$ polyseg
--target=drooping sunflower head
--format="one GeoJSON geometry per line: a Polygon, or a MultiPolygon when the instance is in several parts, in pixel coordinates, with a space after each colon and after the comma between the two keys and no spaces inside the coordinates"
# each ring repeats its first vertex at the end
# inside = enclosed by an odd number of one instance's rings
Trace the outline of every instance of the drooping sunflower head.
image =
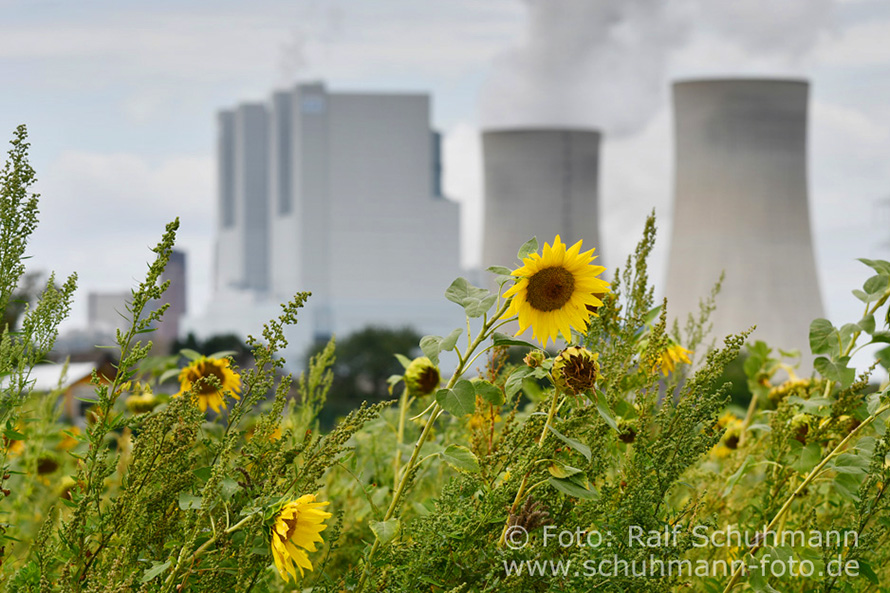
{"type": "Polygon", "coordinates": [[[315,543],[324,543],[320,533],[328,527],[323,522],[333,515],[321,509],[330,502],[316,502],[316,495],[307,494],[282,506],[273,521],[271,532],[271,548],[275,565],[283,579],[288,582],[292,575],[296,582],[297,568],[302,578],[304,571],[313,569],[307,553],[316,551],[315,543]]]}
{"type": "Polygon", "coordinates": [[[593,249],[581,253],[582,240],[567,248],[557,234],[552,247],[546,242],[541,254],[533,253],[523,259],[523,265],[511,273],[518,278],[514,285],[504,293],[505,298],[513,297],[504,318],[509,318],[517,314],[520,328],[517,336],[531,326],[535,337],[546,347],[549,338],[555,342],[560,333],[566,341],[571,342],[571,329],[585,330],[594,308],[602,306],[601,296],[609,291],[609,283],[598,277],[606,268],[591,263],[595,258],[593,249]]]}
{"type": "Polygon", "coordinates": [[[438,389],[441,381],[440,373],[437,366],[433,364],[429,357],[419,357],[414,359],[407,368],[404,376],[404,380],[410,394],[418,396],[428,395],[438,389]]]}
{"type": "Polygon", "coordinates": [[[599,376],[598,353],[594,353],[583,347],[569,347],[561,352],[554,360],[551,371],[551,376],[555,385],[562,390],[575,395],[585,393],[593,388],[599,376]]]}
{"type": "Polygon", "coordinates": [[[182,396],[186,391],[191,391],[196,395],[199,406],[202,412],[206,411],[208,406],[218,413],[227,406],[224,394],[229,393],[236,399],[240,399],[239,394],[241,386],[240,375],[231,369],[229,360],[224,358],[215,358],[202,356],[193,361],[179,372],[180,390],[174,397],[182,396]]]}

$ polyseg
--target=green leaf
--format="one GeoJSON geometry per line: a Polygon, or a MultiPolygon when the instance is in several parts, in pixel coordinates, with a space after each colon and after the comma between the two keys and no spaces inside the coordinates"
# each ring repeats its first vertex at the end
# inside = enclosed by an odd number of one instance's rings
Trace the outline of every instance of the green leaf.
{"type": "Polygon", "coordinates": [[[575,468],[555,459],[548,468],[549,473],[554,477],[561,479],[570,477],[582,473],[582,469],[575,468]]]}
{"type": "Polygon", "coordinates": [[[538,242],[536,237],[533,237],[522,245],[519,250],[517,254],[517,259],[521,261],[532,253],[538,252],[539,247],[538,242]]]}
{"type": "Polygon", "coordinates": [[[433,365],[438,366],[439,362],[439,354],[441,350],[441,346],[443,339],[442,337],[433,335],[427,335],[420,339],[420,347],[425,356],[429,358],[433,365]]]}
{"type": "Polygon", "coordinates": [[[478,473],[480,469],[478,458],[467,448],[463,446],[452,444],[447,447],[441,454],[443,460],[457,470],[472,473],[478,473]]]}
{"type": "Polygon", "coordinates": [[[492,343],[496,346],[516,346],[532,348],[536,348],[538,347],[526,341],[514,338],[505,334],[494,332],[492,336],[492,343]]]}
{"type": "MultiPolygon", "coordinates": [[[[748,582],[752,590],[757,593],[781,593],[769,584],[768,579],[760,570],[755,570],[750,573],[748,582]]],[[[756,565],[756,561],[752,560],[752,565],[756,565]]]]}
{"type": "Polygon", "coordinates": [[[23,440],[27,437],[25,435],[11,428],[6,428],[8,429],[4,429],[3,433],[6,438],[10,440],[14,440],[18,441],[23,440]]]}
{"type": "Polygon", "coordinates": [[[844,498],[852,502],[856,503],[860,502],[859,491],[863,476],[855,474],[845,473],[840,473],[835,478],[833,484],[836,491],[844,498]]]}
{"type": "Polygon", "coordinates": [[[165,382],[172,378],[177,377],[181,373],[181,369],[177,368],[169,369],[160,375],[158,382],[160,384],[165,382]]]}
{"type": "Polygon", "coordinates": [[[727,481],[727,485],[723,492],[723,497],[727,497],[738,482],[755,464],[754,459],[751,455],[748,455],[737,470],[727,481]]]}
{"type": "Polygon", "coordinates": [[[490,309],[497,299],[497,295],[491,294],[488,290],[476,287],[472,285],[463,277],[458,277],[448,288],[445,293],[447,299],[460,305],[464,308],[467,315],[472,318],[479,317],[490,309]]]}
{"type": "Polygon", "coordinates": [[[503,266],[491,266],[487,268],[487,271],[497,275],[511,275],[512,271],[508,268],[503,266]]]}
{"type": "MultiPolygon", "coordinates": [[[[793,469],[802,474],[806,474],[812,470],[821,460],[821,446],[817,443],[810,443],[809,445],[800,447],[799,456],[792,465],[793,469]]],[[[792,441],[797,443],[798,441],[792,441]]]]}
{"type": "Polygon", "coordinates": [[[870,456],[864,454],[860,455],[849,453],[843,453],[835,458],[831,464],[831,468],[835,471],[839,473],[858,475],[864,477],[869,468],[870,460],[870,456]]]}
{"type": "Polygon", "coordinates": [[[397,537],[400,530],[400,520],[396,518],[393,518],[386,521],[374,521],[370,522],[370,528],[382,545],[387,544],[397,537]]]}
{"type": "Polygon", "coordinates": [[[475,410],[475,389],[471,382],[467,380],[461,380],[456,383],[452,389],[440,389],[436,394],[436,401],[441,407],[453,415],[459,417],[469,414],[472,414],[475,410]]]}
{"type": "Polygon", "coordinates": [[[880,581],[879,581],[878,577],[868,562],[860,559],[859,562],[859,573],[863,576],[873,584],[878,585],[880,581]]]}
{"type": "Polygon", "coordinates": [[[159,563],[155,562],[151,568],[145,571],[142,577],[141,582],[146,583],[165,572],[170,566],[172,562],[168,561],[163,563],[159,563]]]}
{"type": "Polygon", "coordinates": [[[889,346],[878,351],[875,356],[881,366],[882,366],[886,369],[890,370],[890,346],[889,346]]]}
{"type": "Polygon", "coordinates": [[[821,354],[838,355],[840,346],[836,330],[829,320],[820,318],[815,320],[810,324],[809,337],[810,347],[813,354],[821,354]]]}
{"type": "Polygon", "coordinates": [[[875,319],[873,315],[868,315],[859,321],[858,325],[860,329],[868,334],[873,334],[876,326],[875,319]]]}
{"type": "Polygon", "coordinates": [[[840,357],[837,361],[831,361],[824,357],[817,357],[814,362],[815,369],[824,377],[830,380],[839,382],[842,388],[845,388],[852,384],[855,379],[855,370],[847,367],[850,357],[840,357]]]}
{"type": "Polygon", "coordinates": [[[616,421],[613,416],[611,411],[604,400],[604,396],[600,397],[595,397],[597,410],[600,415],[612,429],[618,431],[618,426],[616,421]]]}
{"type": "Polygon", "coordinates": [[[524,366],[515,370],[510,376],[505,383],[505,391],[507,398],[511,398],[522,389],[522,381],[531,374],[534,369],[524,366]]]}
{"type": "Polygon", "coordinates": [[[553,434],[567,445],[581,454],[589,461],[591,460],[592,452],[588,446],[576,440],[566,436],[556,430],[553,426],[548,424],[547,427],[553,434]]]}
{"type": "Polygon", "coordinates": [[[550,477],[547,482],[557,490],[569,496],[577,498],[592,500],[599,498],[599,494],[593,487],[585,487],[577,483],[577,481],[570,478],[562,478],[550,477]]]}
{"type": "Polygon", "coordinates": [[[200,509],[202,498],[187,492],[181,492],[178,498],[178,502],[180,509],[185,510],[200,509]]]}
{"type": "Polygon", "coordinates": [[[874,270],[879,274],[885,274],[890,275],[890,262],[883,260],[873,260],[865,258],[858,258],[858,262],[859,261],[865,264],[870,267],[874,270]]]}
{"type": "Polygon", "coordinates": [[[189,360],[194,361],[200,358],[202,355],[194,350],[185,348],[180,350],[180,354],[189,360]]]}
{"type": "Polygon", "coordinates": [[[499,388],[487,381],[481,380],[473,382],[475,394],[494,406],[501,406],[505,401],[504,393],[499,388]]]}
{"type": "Polygon", "coordinates": [[[449,333],[446,337],[441,340],[440,347],[441,351],[452,351],[455,347],[458,339],[462,333],[462,328],[457,328],[449,333]]]}
{"type": "MultiPolygon", "coordinates": [[[[863,291],[871,297],[875,296],[879,297],[890,285],[890,277],[886,274],[879,274],[874,276],[873,276],[866,280],[863,286],[863,291]]],[[[871,300],[877,300],[876,298],[871,300]]]]}
{"type": "Polygon", "coordinates": [[[409,358],[402,354],[397,353],[395,356],[401,365],[406,369],[408,368],[412,361],[409,358]]]}

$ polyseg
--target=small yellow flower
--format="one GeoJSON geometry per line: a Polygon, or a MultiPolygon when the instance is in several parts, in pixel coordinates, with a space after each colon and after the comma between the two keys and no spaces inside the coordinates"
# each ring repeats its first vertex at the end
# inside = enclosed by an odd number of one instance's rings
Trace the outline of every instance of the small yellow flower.
{"type": "Polygon", "coordinates": [[[291,576],[296,580],[298,568],[302,578],[305,569],[311,571],[313,568],[306,551],[312,552],[316,551],[315,542],[324,543],[319,533],[326,529],[325,520],[331,517],[331,513],[320,510],[330,502],[315,502],[316,495],[308,494],[284,505],[276,516],[271,532],[271,548],[275,565],[285,582],[289,582],[291,576]]]}
{"type": "Polygon", "coordinates": [[[667,348],[661,354],[660,359],[656,364],[655,370],[660,369],[662,373],[665,377],[674,371],[679,363],[691,364],[691,361],[688,355],[693,352],[684,348],[675,342],[671,341],[667,348]]]}
{"type": "Polygon", "coordinates": [[[541,254],[533,253],[523,259],[523,265],[511,273],[518,278],[515,284],[503,294],[505,298],[512,298],[508,309],[502,318],[518,317],[520,335],[531,325],[536,339],[546,347],[549,338],[555,342],[560,334],[567,342],[571,342],[571,329],[585,330],[593,309],[602,306],[602,300],[597,296],[609,291],[609,283],[598,277],[606,268],[590,264],[595,258],[593,250],[580,253],[582,240],[567,249],[557,234],[552,247],[546,242],[541,254]]]}
{"type": "Polygon", "coordinates": [[[192,391],[196,395],[201,412],[207,411],[208,406],[218,413],[227,407],[224,395],[228,391],[236,400],[241,398],[237,395],[241,387],[240,375],[232,370],[228,359],[221,359],[202,356],[181,370],[179,375],[180,391],[173,396],[180,397],[188,391],[192,391]],[[216,382],[207,381],[205,377],[215,377],[216,382]]]}

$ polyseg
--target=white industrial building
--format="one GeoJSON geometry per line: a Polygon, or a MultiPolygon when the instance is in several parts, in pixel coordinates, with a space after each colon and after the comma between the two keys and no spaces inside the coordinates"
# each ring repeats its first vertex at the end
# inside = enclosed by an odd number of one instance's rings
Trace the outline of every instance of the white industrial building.
{"type": "Polygon", "coordinates": [[[599,131],[571,128],[523,128],[485,131],[482,136],[484,167],[484,228],[482,244],[482,268],[494,265],[513,266],[520,246],[535,235],[540,245],[551,243],[558,233],[568,246],[582,239],[584,250],[595,248],[598,256],[602,254],[599,229],[598,194],[600,135],[599,131]]]}
{"type": "Polygon", "coordinates": [[[291,360],[313,341],[335,334],[342,336],[369,325],[396,327],[410,325],[422,333],[444,333],[460,325],[463,318],[460,308],[444,299],[444,291],[459,273],[459,205],[441,197],[438,137],[430,128],[430,100],[426,94],[383,94],[331,93],[321,84],[301,84],[291,91],[275,93],[268,104],[246,104],[219,114],[219,194],[214,293],[205,316],[188,318],[183,329],[204,337],[227,333],[259,335],[262,323],[280,312],[278,305],[302,290],[314,293],[289,336],[291,360]]]}
{"type": "Polygon", "coordinates": [[[810,321],[824,316],[811,237],[807,182],[807,129],[808,83],[796,80],[725,79],[685,81],[673,85],[676,161],[674,211],[666,290],[669,312],[685,321],[687,313],[697,313],[699,299],[707,295],[723,271],[726,275],[712,319],[716,336],[720,337],[758,325],[752,340],[762,339],[772,346],[788,349],[807,345],[810,321]]]}

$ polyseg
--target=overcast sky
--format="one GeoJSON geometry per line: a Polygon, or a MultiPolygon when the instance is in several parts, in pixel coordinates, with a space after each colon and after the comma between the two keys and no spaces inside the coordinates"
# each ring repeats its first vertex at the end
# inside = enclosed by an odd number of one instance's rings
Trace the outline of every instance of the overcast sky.
{"type": "Polygon", "coordinates": [[[890,256],[890,2],[862,0],[523,0],[292,0],[226,1],[0,0],[0,135],[10,138],[17,123],[28,124],[41,197],[41,226],[32,238],[30,268],[80,273],[79,299],[69,326],[86,324],[86,294],[92,290],[126,290],[143,276],[148,253],[167,221],[178,215],[182,221],[179,244],[189,255],[190,307],[200,311],[209,296],[212,231],[215,217],[215,111],[248,100],[264,100],[274,90],[305,80],[324,80],[331,90],[416,91],[431,93],[433,125],[445,134],[445,189],[451,198],[464,202],[464,263],[474,262],[482,192],[478,131],[484,125],[545,124],[596,126],[605,131],[601,171],[601,225],[609,267],[622,261],[638,239],[646,213],[655,207],[659,221],[661,248],[656,252],[655,279],[661,284],[670,226],[672,174],[670,82],[679,78],[705,76],[794,76],[810,80],[810,205],[823,298],[830,318],[837,322],[854,321],[862,312],[850,293],[868,274],[854,258],[890,256]]]}

